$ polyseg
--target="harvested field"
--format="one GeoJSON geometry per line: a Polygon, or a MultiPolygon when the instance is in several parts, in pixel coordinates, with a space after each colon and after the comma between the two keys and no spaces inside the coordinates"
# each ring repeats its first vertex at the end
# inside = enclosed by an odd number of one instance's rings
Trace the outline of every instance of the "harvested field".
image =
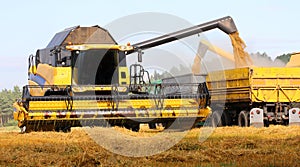
{"type": "MultiPolygon", "coordinates": [[[[272,126],[268,128],[256,128],[224,127],[216,128],[211,136],[203,142],[199,142],[199,136],[201,129],[193,129],[187,133],[185,137],[169,149],[163,152],[151,156],[139,157],[129,157],[116,154],[109,151],[98,145],[83,128],[75,128],[69,133],[47,132],[36,132],[21,134],[12,129],[0,129],[0,166],[231,166],[300,166],[300,127],[272,126]]],[[[110,128],[123,134],[144,140],[159,133],[161,130],[150,130],[143,127],[140,132],[134,132],[121,128],[110,128]]],[[[183,132],[167,132],[174,136],[183,132]]],[[[97,128],[105,133],[108,129],[103,128],[97,128]]]]}

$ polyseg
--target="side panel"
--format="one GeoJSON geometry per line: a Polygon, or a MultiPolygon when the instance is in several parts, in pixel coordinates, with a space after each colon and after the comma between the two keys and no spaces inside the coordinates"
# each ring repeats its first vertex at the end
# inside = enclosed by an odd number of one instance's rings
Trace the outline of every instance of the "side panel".
{"type": "Polygon", "coordinates": [[[251,98],[250,91],[249,68],[239,68],[237,69],[233,69],[221,71],[218,71],[210,72],[206,78],[208,88],[211,94],[211,100],[214,101],[222,101],[222,102],[226,100],[226,102],[246,102],[250,101],[250,96],[251,98]]]}
{"type": "Polygon", "coordinates": [[[300,102],[300,68],[271,67],[269,68],[254,68],[251,76],[252,94],[252,101],[257,102],[300,102]]]}
{"type": "Polygon", "coordinates": [[[55,67],[54,80],[53,84],[56,85],[71,85],[71,75],[72,77],[71,71],[71,67],[55,67]]]}

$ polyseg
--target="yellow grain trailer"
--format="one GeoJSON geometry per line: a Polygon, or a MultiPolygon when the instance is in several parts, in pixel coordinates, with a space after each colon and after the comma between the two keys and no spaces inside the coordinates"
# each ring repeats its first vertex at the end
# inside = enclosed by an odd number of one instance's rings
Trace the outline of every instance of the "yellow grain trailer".
{"type": "Polygon", "coordinates": [[[225,125],[229,125],[236,124],[240,126],[249,126],[249,111],[253,108],[261,108],[264,112],[264,123],[266,127],[270,123],[279,124],[287,124],[289,118],[288,111],[290,108],[299,107],[300,101],[300,68],[274,67],[244,67],[246,68],[241,68],[219,71],[210,72],[207,77],[207,85],[211,95],[212,109],[220,112],[215,113],[216,117],[222,117],[220,124],[225,125]],[[220,111],[224,111],[221,116],[220,111]]]}

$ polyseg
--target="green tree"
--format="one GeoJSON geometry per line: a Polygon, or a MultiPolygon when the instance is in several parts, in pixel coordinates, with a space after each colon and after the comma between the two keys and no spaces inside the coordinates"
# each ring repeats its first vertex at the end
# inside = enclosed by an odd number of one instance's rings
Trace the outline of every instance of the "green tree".
{"type": "Polygon", "coordinates": [[[13,104],[16,100],[17,99],[21,98],[21,92],[19,87],[18,86],[14,86],[13,90],[11,90],[3,89],[0,93],[0,126],[3,126],[13,118],[13,104]]]}
{"type": "Polygon", "coordinates": [[[286,54],[283,54],[279,56],[277,56],[275,60],[278,59],[285,63],[288,63],[290,61],[291,55],[290,53],[286,54]]]}

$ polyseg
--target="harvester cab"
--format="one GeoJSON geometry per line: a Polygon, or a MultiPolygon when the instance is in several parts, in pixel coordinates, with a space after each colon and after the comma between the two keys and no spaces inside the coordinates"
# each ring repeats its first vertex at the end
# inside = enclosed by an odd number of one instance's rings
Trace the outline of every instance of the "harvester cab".
{"type": "MultiPolygon", "coordinates": [[[[90,27],[82,27],[76,26],[57,33],[45,49],[38,50],[36,56],[30,56],[29,67],[29,90],[30,96],[40,96],[57,94],[61,93],[65,94],[64,90],[67,86],[74,86],[73,93],[85,93],[92,91],[96,93],[109,94],[111,91],[111,85],[129,85],[129,76],[125,58],[125,52],[133,47],[118,45],[108,32],[104,29],[98,26],[90,27]],[[76,88],[79,84],[81,88],[76,88]]],[[[119,90],[124,92],[128,91],[125,87],[119,90]]]]}
{"type": "Polygon", "coordinates": [[[228,34],[233,34],[237,32],[235,25],[231,17],[226,17],[168,34],[138,43],[131,45],[118,45],[108,31],[98,26],[88,27],[72,27],[56,34],[46,48],[38,50],[35,56],[29,56],[29,72],[28,85],[23,87],[23,96],[22,100],[14,104],[16,111],[13,119],[18,120],[20,128],[26,127],[26,131],[51,130],[62,131],[69,131],[71,127],[80,126],[123,126],[138,132],[140,122],[149,124],[162,123],[167,128],[171,126],[175,120],[180,119],[179,123],[172,128],[183,128],[184,122],[191,123],[191,127],[195,122],[204,120],[210,112],[209,103],[210,96],[205,83],[190,83],[179,86],[185,93],[179,90],[175,92],[171,91],[166,94],[164,92],[172,87],[176,87],[176,83],[167,83],[163,85],[159,83],[160,87],[156,89],[155,94],[150,94],[151,82],[149,79],[149,75],[140,64],[134,64],[127,68],[126,55],[137,52],[139,61],[142,61],[142,51],[154,47],[203,32],[217,28],[228,34]],[[196,89],[190,89],[191,86],[196,89]]]}

